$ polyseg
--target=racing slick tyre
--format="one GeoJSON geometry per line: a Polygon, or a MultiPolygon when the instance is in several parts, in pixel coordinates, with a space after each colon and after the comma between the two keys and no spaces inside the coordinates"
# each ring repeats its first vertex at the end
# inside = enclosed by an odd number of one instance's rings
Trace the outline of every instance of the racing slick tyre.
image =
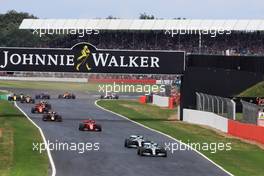
{"type": "Polygon", "coordinates": [[[58,99],[62,99],[63,97],[64,96],[60,95],[59,94],[58,99]]]}
{"type": "Polygon", "coordinates": [[[40,96],[35,96],[35,99],[40,99],[40,96]]]}
{"type": "Polygon", "coordinates": [[[61,116],[57,116],[56,121],[58,122],[62,122],[62,117],[61,116]]]}
{"type": "Polygon", "coordinates": [[[167,152],[164,148],[162,151],[163,154],[164,152],[164,156],[162,157],[167,157],[167,152]]]}
{"type": "Polygon", "coordinates": [[[33,107],[31,110],[31,113],[35,113],[35,109],[33,107]]]}
{"type": "Polygon", "coordinates": [[[101,125],[98,125],[97,123],[96,127],[98,131],[102,131],[102,129],[101,125]]]}
{"type": "Polygon", "coordinates": [[[129,141],[130,140],[126,139],[125,138],[124,147],[129,148],[129,141]]]}
{"type": "Polygon", "coordinates": [[[74,95],[72,95],[72,99],[76,99],[76,96],[74,95]]]}
{"type": "Polygon", "coordinates": [[[143,156],[143,149],[142,148],[138,148],[137,154],[141,156],[143,156]]]}
{"type": "Polygon", "coordinates": [[[51,105],[49,103],[47,106],[47,109],[51,109],[51,105]]]}
{"type": "Polygon", "coordinates": [[[81,123],[79,125],[79,131],[84,131],[85,125],[81,123]]]}
{"type": "Polygon", "coordinates": [[[47,115],[44,115],[42,119],[43,121],[47,121],[48,119],[47,115]]]}

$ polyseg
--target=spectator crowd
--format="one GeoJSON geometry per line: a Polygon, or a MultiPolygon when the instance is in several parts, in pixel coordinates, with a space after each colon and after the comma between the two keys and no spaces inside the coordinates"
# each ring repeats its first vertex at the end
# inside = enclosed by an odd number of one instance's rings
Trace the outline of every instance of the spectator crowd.
{"type": "Polygon", "coordinates": [[[213,37],[209,35],[188,34],[182,35],[179,34],[174,36],[166,35],[164,31],[119,31],[100,31],[99,35],[87,35],[82,38],[74,35],[70,35],[54,41],[50,43],[48,47],[70,47],[79,42],[88,42],[100,49],[122,49],[145,50],[177,50],[186,51],[186,53],[196,54],[200,54],[233,55],[264,55],[264,32],[231,32],[231,34],[217,35],[213,37]]]}

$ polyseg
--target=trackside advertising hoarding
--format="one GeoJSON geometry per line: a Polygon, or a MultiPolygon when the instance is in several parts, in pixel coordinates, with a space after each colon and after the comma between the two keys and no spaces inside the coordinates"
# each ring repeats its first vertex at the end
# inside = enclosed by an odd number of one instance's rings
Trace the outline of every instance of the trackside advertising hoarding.
{"type": "Polygon", "coordinates": [[[0,71],[28,71],[51,72],[71,72],[94,73],[128,73],[151,74],[182,74],[185,66],[185,53],[176,51],[159,51],[151,50],[153,51],[130,50],[111,50],[99,49],[88,43],[79,43],[70,48],[8,48],[10,47],[0,48],[0,71]]]}

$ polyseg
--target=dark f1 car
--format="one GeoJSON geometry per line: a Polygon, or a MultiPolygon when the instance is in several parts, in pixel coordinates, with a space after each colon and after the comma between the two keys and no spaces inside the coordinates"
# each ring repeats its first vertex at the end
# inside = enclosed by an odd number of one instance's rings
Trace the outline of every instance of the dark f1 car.
{"type": "Polygon", "coordinates": [[[62,117],[55,112],[48,112],[48,114],[44,114],[42,120],[45,121],[51,121],[58,122],[62,122],[62,117]]]}
{"type": "Polygon", "coordinates": [[[71,93],[66,92],[63,94],[61,94],[57,97],[60,99],[74,99],[77,97],[75,95],[71,93]]]}
{"type": "Polygon", "coordinates": [[[32,113],[48,113],[51,108],[51,105],[44,101],[40,101],[42,102],[36,104],[35,107],[34,106],[31,110],[32,113]]]}
{"type": "Polygon", "coordinates": [[[125,140],[124,146],[128,148],[134,148],[141,147],[143,142],[144,142],[144,137],[139,135],[130,135],[130,137],[126,139],[125,140]]]}
{"type": "Polygon", "coordinates": [[[24,94],[16,95],[18,94],[12,94],[14,95],[10,95],[8,98],[9,101],[22,101],[20,100],[24,98],[24,94]]]}
{"type": "Polygon", "coordinates": [[[154,156],[167,157],[167,152],[164,148],[160,146],[156,143],[148,141],[147,142],[145,141],[141,147],[138,147],[137,152],[138,155],[143,156],[154,156]]]}
{"type": "Polygon", "coordinates": [[[32,97],[28,96],[23,97],[20,101],[22,103],[29,103],[34,104],[35,102],[34,98],[33,100],[32,97]]]}
{"type": "Polygon", "coordinates": [[[102,131],[101,125],[97,124],[94,120],[84,120],[86,121],[81,121],[83,122],[79,124],[79,130],[82,131],[102,131]]]}
{"type": "Polygon", "coordinates": [[[109,93],[109,94],[102,95],[101,94],[100,99],[119,99],[119,96],[117,94],[113,93],[109,93]]]}
{"type": "Polygon", "coordinates": [[[35,99],[50,99],[50,95],[43,93],[35,95],[35,99]]]}

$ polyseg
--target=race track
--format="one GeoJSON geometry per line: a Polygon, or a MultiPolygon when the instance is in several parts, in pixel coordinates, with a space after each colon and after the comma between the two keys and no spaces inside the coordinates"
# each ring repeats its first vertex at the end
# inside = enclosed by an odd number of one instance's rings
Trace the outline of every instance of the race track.
{"type": "MultiPolygon", "coordinates": [[[[158,133],[149,130],[111,113],[105,111],[95,106],[96,96],[86,93],[76,93],[78,99],[74,100],[61,100],[57,99],[57,94],[63,92],[48,91],[52,98],[49,102],[55,111],[62,115],[63,123],[49,122],[43,122],[41,119],[42,115],[31,114],[30,110],[33,105],[18,103],[18,106],[42,129],[47,140],[51,142],[86,143],[99,143],[100,149],[97,151],[90,151],[80,154],[76,151],[51,151],[52,156],[57,170],[57,176],[84,176],[88,175],[101,176],[183,176],[216,176],[229,175],[194,151],[179,151],[172,153],[168,152],[168,158],[154,157],[142,157],[138,156],[135,149],[130,149],[124,148],[124,139],[132,134],[139,134],[143,135],[147,138],[162,144],[174,141],[158,133]],[[102,125],[102,132],[83,132],[78,130],[79,122],[89,117],[93,118],[102,125]]],[[[28,90],[12,90],[18,93],[22,92],[27,93],[33,96],[42,91],[28,90]]]]}

